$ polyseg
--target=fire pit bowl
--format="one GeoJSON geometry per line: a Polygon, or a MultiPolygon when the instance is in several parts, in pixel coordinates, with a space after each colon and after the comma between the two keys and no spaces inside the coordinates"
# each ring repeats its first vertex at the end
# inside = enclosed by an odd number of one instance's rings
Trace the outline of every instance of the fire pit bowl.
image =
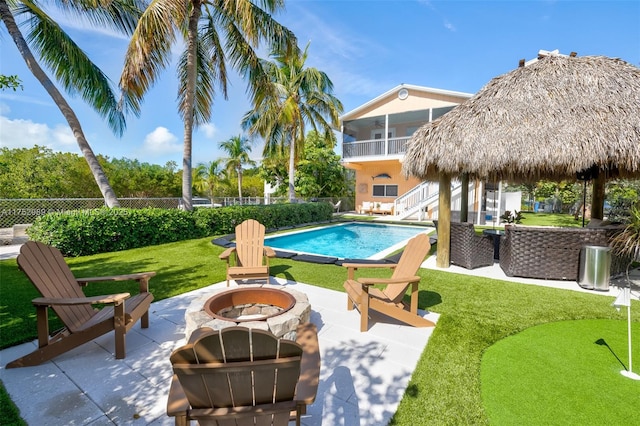
{"type": "Polygon", "coordinates": [[[307,296],[303,293],[284,286],[265,285],[263,286],[246,286],[230,289],[224,288],[194,299],[186,311],[185,316],[186,327],[184,335],[188,338],[194,330],[200,327],[208,327],[218,330],[233,326],[238,326],[269,331],[278,337],[295,340],[298,325],[309,322],[311,309],[307,296]]]}
{"type": "Polygon", "coordinates": [[[262,321],[281,314],[291,309],[295,305],[296,300],[290,293],[280,290],[272,288],[254,288],[248,287],[229,290],[217,294],[211,297],[205,302],[204,309],[211,317],[223,320],[237,322],[262,321]]]}

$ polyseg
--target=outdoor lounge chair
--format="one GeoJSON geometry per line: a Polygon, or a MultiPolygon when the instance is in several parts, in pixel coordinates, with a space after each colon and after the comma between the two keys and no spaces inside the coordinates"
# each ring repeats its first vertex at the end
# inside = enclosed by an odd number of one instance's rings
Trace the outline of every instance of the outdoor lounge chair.
{"type": "Polygon", "coordinates": [[[242,426],[247,425],[288,425],[292,416],[300,426],[300,416],[306,412],[306,406],[315,400],[319,382],[320,366],[320,356],[316,326],[309,323],[298,326],[296,342],[277,338],[268,331],[238,327],[231,327],[218,331],[205,327],[193,332],[187,344],[174,351],[170,357],[174,373],[167,404],[167,415],[175,418],[175,425],[188,425],[191,420],[199,420],[201,424],[242,426]]]}
{"type": "MultiPolygon", "coordinates": [[[[451,222],[450,233],[450,263],[469,269],[473,269],[485,266],[490,266],[494,264],[494,245],[493,238],[487,234],[481,236],[476,234],[472,223],[462,222],[451,222]]],[[[433,223],[437,231],[438,221],[434,219],[433,223]]]]}
{"type": "Polygon", "coordinates": [[[228,248],[218,257],[227,262],[227,267],[226,282],[229,287],[229,280],[246,279],[265,279],[269,284],[269,257],[275,257],[276,253],[272,248],[264,246],[265,226],[253,219],[249,219],[236,226],[235,230],[236,242],[236,246],[228,248]],[[235,257],[235,263],[232,261],[232,257],[235,257]]]}
{"type": "Polygon", "coordinates": [[[373,208],[374,207],[372,202],[366,201],[364,201],[361,206],[358,207],[358,213],[363,214],[372,214],[373,208]]]}
{"type": "Polygon", "coordinates": [[[147,272],[113,276],[85,278],[75,278],[58,249],[38,242],[30,241],[23,245],[17,258],[18,265],[43,297],[31,300],[37,311],[38,349],[31,353],[9,363],[6,367],[10,368],[37,365],[113,330],[115,331],[115,351],[116,359],[125,359],[125,335],[140,318],[142,328],[147,328],[149,324],[148,310],[154,296],[148,290],[150,277],[155,276],[155,272],[147,272]],[[83,293],[81,287],[93,283],[103,281],[123,281],[134,280],[139,281],[139,294],[131,297],[129,293],[125,293],[87,297],[83,293]],[[48,312],[50,306],[66,327],[49,337],[48,312]],[[108,305],[99,310],[92,308],[93,304],[104,304],[108,305]]]}
{"type": "Polygon", "coordinates": [[[418,315],[417,311],[418,297],[418,285],[421,278],[415,274],[430,250],[429,236],[425,234],[419,234],[408,242],[397,264],[370,264],[344,263],[343,266],[348,268],[348,279],[344,284],[348,297],[347,309],[352,311],[355,306],[360,312],[361,319],[360,331],[368,331],[369,310],[375,310],[407,324],[419,327],[433,327],[434,323],[418,315]],[[355,279],[355,270],[362,268],[373,268],[392,268],[394,271],[391,278],[363,278],[355,279]],[[404,302],[403,298],[409,285],[411,288],[411,300],[409,306],[404,302]],[[373,288],[377,284],[387,285],[384,289],[373,288]]]}

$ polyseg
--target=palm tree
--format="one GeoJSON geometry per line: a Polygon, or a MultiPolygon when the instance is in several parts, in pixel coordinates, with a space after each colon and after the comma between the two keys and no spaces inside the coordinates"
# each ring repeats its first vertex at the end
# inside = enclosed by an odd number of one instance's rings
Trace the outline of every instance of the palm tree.
{"type": "Polygon", "coordinates": [[[217,191],[217,190],[221,183],[227,182],[226,171],[223,167],[222,163],[222,159],[217,159],[206,164],[201,163],[194,169],[193,178],[193,185],[195,189],[201,193],[206,193],[213,204],[213,198],[217,191]]]}
{"type": "Polygon", "coordinates": [[[235,172],[238,179],[238,192],[240,200],[240,204],[242,204],[242,185],[243,165],[255,165],[255,162],[250,159],[249,154],[251,150],[251,146],[247,138],[240,135],[232,137],[228,140],[220,143],[220,147],[228,154],[228,158],[225,159],[225,168],[230,172],[235,172]]]}
{"type": "Polygon", "coordinates": [[[148,6],[138,23],[128,49],[120,82],[123,91],[122,108],[138,114],[143,96],[159,77],[159,71],[169,65],[171,50],[178,34],[184,37],[185,48],[177,64],[179,82],[178,109],[184,123],[184,133],[182,198],[186,209],[192,210],[191,192],[192,135],[194,127],[207,122],[211,117],[211,107],[216,93],[213,85],[218,84],[223,96],[227,98],[228,64],[250,82],[250,96],[254,95],[258,87],[264,84],[264,74],[260,68],[261,64],[255,50],[263,40],[269,43],[271,48],[285,49],[295,43],[295,36],[287,29],[276,22],[271,15],[284,7],[284,0],[154,0],[148,6]]]}
{"type": "MultiPolygon", "coordinates": [[[[117,104],[117,99],[111,88],[109,80],[51,17],[33,1],[0,0],[0,16],[14,42],[30,70],[51,97],[68,123],[87,162],[108,207],[120,206],[116,197],[103,170],[85,136],[78,118],[68,103],[35,59],[27,40],[40,56],[41,60],[51,71],[66,90],[72,94],[78,93],[102,116],[106,119],[114,133],[121,136],[125,128],[125,119],[117,104]],[[16,15],[24,18],[28,31],[25,38],[15,22],[16,15]]],[[[59,7],[78,18],[86,18],[96,25],[109,26],[125,33],[132,33],[139,12],[134,0],[119,0],[91,3],[81,1],[55,2],[59,7]]]]}
{"type": "Polygon", "coordinates": [[[305,67],[309,43],[301,54],[298,49],[276,50],[271,55],[275,62],[262,60],[262,67],[268,76],[270,84],[263,86],[261,91],[254,98],[254,108],[246,114],[243,120],[243,128],[253,136],[260,135],[265,139],[264,157],[283,156],[288,148],[289,166],[289,184],[288,193],[289,201],[295,201],[295,166],[303,149],[307,125],[311,125],[314,130],[323,135],[325,139],[332,140],[332,131],[339,126],[339,116],[343,109],[342,103],[333,95],[333,84],[325,73],[315,68],[305,67]]]}

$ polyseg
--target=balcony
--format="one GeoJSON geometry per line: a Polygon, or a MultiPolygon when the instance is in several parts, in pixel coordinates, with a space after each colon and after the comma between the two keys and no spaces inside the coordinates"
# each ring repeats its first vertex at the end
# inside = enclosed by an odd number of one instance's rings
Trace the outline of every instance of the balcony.
{"type": "Polygon", "coordinates": [[[407,142],[412,137],[408,136],[406,137],[399,137],[384,139],[376,139],[348,142],[343,143],[342,148],[342,156],[343,160],[350,159],[368,157],[384,157],[391,156],[396,157],[405,155],[407,142]]]}

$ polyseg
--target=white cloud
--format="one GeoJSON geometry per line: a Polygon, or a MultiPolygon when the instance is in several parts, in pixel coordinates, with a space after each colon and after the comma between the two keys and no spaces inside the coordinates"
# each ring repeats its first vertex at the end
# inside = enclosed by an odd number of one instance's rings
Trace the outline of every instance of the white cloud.
{"type": "MultiPolygon", "coordinates": [[[[336,95],[343,96],[352,94],[360,96],[374,96],[390,88],[388,83],[372,80],[369,68],[361,66],[364,58],[368,58],[371,52],[376,52],[381,55],[388,51],[388,47],[375,40],[367,37],[353,28],[336,21],[327,21],[309,11],[306,7],[293,3],[288,8],[288,17],[293,17],[291,22],[283,22],[297,34],[304,34],[311,43],[309,49],[309,59],[306,65],[318,68],[327,73],[333,82],[336,95]]],[[[306,45],[306,41],[302,39],[298,41],[302,49],[306,45]]]]}
{"type": "Polygon", "coordinates": [[[456,31],[456,27],[450,22],[446,19],[444,19],[444,27],[448,30],[452,32],[454,32],[456,31]]]}
{"type": "Polygon", "coordinates": [[[0,93],[0,99],[5,99],[12,102],[18,102],[37,105],[55,107],[55,104],[48,98],[44,99],[37,98],[30,96],[25,95],[21,93],[0,93]]]}
{"type": "Polygon", "coordinates": [[[419,0],[418,2],[428,8],[443,20],[443,24],[444,28],[448,30],[448,31],[455,32],[457,31],[456,27],[438,10],[433,2],[428,0],[419,0]]]}
{"type": "Polygon", "coordinates": [[[146,136],[143,143],[142,149],[140,153],[147,156],[156,157],[168,154],[178,153],[182,151],[182,144],[179,142],[177,137],[170,132],[167,128],[160,126],[146,136]]]}
{"type": "Polygon", "coordinates": [[[13,120],[0,115],[0,146],[10,148],[30,148],[35,145],[44,146],[56,151],[72,152],[76,148],[75,139],[69,127],[62,124],[57,125],[53,129],[46,124],[36,123],[30,120],[18,119],[13,120]]]}
{"type": "Polygon", "coordinates": [[[199,132],[200,132],[204,133],[207,139],[214,139],[214,137],[218,134],[218,130],[216,126],[211,123],[207,123],[198,127],[199,132]]]}
{"type": "Polygon", "coordinates": [[[89,33],[93,33],[112,38],[123,40],[128,40],[127,35],[116,30],[99,25],[97,25],[89,20],[84,18],[81,14],[74,14],[73,19],[69,17],[70,16],[59,9],[52,8],[47,12],[58,24],[66,29],[73,29],[89,33]]]}

